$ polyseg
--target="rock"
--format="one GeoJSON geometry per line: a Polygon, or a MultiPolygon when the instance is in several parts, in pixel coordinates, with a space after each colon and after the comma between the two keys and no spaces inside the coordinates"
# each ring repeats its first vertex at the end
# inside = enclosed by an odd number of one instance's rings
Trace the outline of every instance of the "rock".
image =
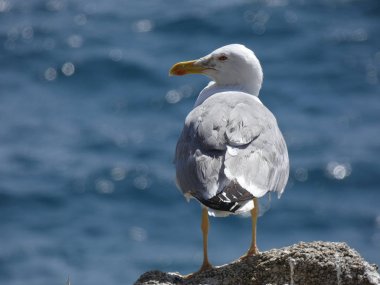
{"type": "Polygon", "coordinates": [[[354,250],[348,247],[345,243],[323,242],[315,242],[307,243],[301,242],[301,243],[280,249],[275,249],[241,260],[200,273],[196,273],[190,276],[186,277],[176,273],[165,273],[158,271],[151,271],[144,274],[136,281],[135,285],[193,285],[197,284],[208,285],[286,285],[362,285],[380,285],[380,276],[375,265],[371,265],[367,262],[354,250]]]}

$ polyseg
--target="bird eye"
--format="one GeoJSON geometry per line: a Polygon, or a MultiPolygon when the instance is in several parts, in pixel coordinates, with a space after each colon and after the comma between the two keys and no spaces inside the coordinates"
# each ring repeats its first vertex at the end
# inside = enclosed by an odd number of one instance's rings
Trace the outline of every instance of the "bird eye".
{"type": "Polygon", "coordinates": [[[227,56],[223,55],[222,55],[218,57],[218,60],[223,61],[227,60],[228,59],[227,56]]]}

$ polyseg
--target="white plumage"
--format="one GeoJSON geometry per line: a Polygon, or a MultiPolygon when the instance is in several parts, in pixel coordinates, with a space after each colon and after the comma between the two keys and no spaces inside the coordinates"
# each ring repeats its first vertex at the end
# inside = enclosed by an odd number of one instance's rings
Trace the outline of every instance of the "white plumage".
{"type": "MultiPolygon", "coordinates": [[[[284,189],[287,182],[289,171],[289,164],[287,148],[274,116],[262,103],[258,97],[263,81],[263,73],[259,61],[253,52],[242,45],[234,44],[219,48],[208,55],[197,60],[177,63],[171,68],[170,75],[203,74],[213,79],[200,93],[193,109],[186,118],[184,127],[177,144],[175,157],[177,184],[185,196],[197,199],[207,210],[210,215],[225,216],[231,213],[238,214],[248,211],[257,216],[257,199],[263,196],[269,191],[275,191],[280,196],[284,189]]],[[[249,252],[257,251],[255,241],[249,252]]]]}

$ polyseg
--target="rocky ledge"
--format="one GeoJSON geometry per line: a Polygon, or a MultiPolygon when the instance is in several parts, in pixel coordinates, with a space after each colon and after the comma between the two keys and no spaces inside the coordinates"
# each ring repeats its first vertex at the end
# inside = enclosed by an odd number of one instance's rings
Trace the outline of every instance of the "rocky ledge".
{"type": "Polygon", "coordinates": [[[178,273],[166,273],[158,271],[150,271],[145,273],[136,281],[135,285],[193,285],[197,284],[208,285],[286,285],[284,284],[294,285],[380,285],[380,276],[377,271],[378,267],[367,262],[354,250],[348,247],[345,243],[323,242],[314,242],[308,243],[300,242],[302,243],[279,249],[274,249],[243,260],[236,261],[230,264],[220,266],[204,272],[194,274],[190,276],[183,276],[178,273]]]}

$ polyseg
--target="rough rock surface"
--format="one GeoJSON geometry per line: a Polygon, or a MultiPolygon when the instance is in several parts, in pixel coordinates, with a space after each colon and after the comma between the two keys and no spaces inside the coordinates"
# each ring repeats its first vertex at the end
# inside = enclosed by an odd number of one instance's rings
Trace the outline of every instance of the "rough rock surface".
{"type": "Polygon", "coordinates": [[[196,273],[190,276],[186,277],[176,273],[165,273],[158,271],[151,271],[144,274],[136,281],[135,285],[191,285],[195,284],[210,285],[283,285],[287,284],[292,285],[380,285],[380,276],[377,270],[377,266],[368,264],[356,251],[350,248],[345,243],[319,242],[306,243],[302,242],[295,245],[279,249],[274,249],[243,260],[236,261],[230,264],[225,265],[200,273],[196,273]]]}

